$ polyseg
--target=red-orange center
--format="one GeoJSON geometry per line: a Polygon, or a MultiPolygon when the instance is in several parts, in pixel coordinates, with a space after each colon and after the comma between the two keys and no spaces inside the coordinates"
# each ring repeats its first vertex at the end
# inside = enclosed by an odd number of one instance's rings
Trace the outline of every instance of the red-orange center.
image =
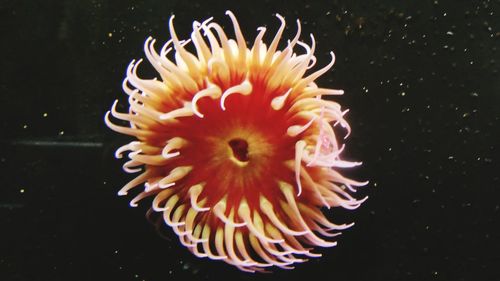
{"type": "MultiPolygon", "coordinates": [[[[204,187],[199,199],[207,198],[205,206],[212,207],[221,200],[226,199],[229,211],[232,206],[237,206],[244,199],[252,206],[259,206],[259,199],[262,194],[267,198],[280,198],[280,192],[276,182],[281,181],[294,182],[293,172],[285,166],[285,161],[294,159],[294,146],[297,139],[289,137],[286,133],[289,126],[284,110],[273,110],[270,105],[271,99],[266,97],[275,96],[262,93],[254,92],[247,96],[236,94],[229,97],[226,101],[226,111],[221,108],[220,101],[207,98],[201,99],[198,103],[199,110],[205,117],[194,116],[182,118],[175,129],[175,134],[188,141],[189,145],[182,149],[180,157],[172,164],[176,166],[193,166],[190,174],[176,184],[176,188],[186,190],[194,185],[202,183],[204,187]]],[[[254,88],[254,91],[262,90],[254,88]]]]}

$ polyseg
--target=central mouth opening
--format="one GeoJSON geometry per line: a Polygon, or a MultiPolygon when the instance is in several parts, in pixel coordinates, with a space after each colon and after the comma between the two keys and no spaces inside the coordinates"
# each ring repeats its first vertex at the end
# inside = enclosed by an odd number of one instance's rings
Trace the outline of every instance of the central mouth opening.
{"type": "Polygon", "coordinates": [[[248,152],[248,144],[245,140],[237,138],[233,139],[228,142],[229,146],[231,147],[234,158],[241,162],[247,162],[249,161],[248,152]]]}

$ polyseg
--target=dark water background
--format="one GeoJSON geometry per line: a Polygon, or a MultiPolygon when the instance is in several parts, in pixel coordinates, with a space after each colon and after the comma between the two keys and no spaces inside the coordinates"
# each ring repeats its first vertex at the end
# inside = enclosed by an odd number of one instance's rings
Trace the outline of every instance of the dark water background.
{"type": "Polygon", "coordinates": [[[500,280],[500,1],[381,1],[245,1],[223,4],[200,1],[4,1],[0,2],[0,127],[0,280],[223,280],[309,280],[313,279],[336,280],[500,280]],[[286,17],[290,26],[285,35],[294,35],[296,17],[302,20],[303,40],[308,41],[308,33],[316,34],[318,65],[328,62],[328,51],[334,50],[338,59],[335,67],[319,81],[320,85],[344,89],[346,94],[337,100],[352,111],[347,116],[354,130],[346,151],[348,158],[363,160],[364,165],[351,174],[372,181],[360,194],[371,196],[355,213],[334,210],[336,221],[356,221],[356,226],[341,235],[337,248],[321,250],[323,257],[298,266],[294,271],[278,271],[271,275],[254,275],[242,273],[222,263],[193,257],[170,232],[171,241],[160,238],[143,216],[147,207],[128,208],[128,198],[118,198],[115,193],[131,176],[125,175],[112,155],[115,148],[128,139],[111,132],[103,125],[102,118],[114,99],[125,100],[120,84],[130,59],[143,57],[142,43],[150,34],[162,42],[168,39],[167,21],[171,13],[176,13],[176,27],[181,37],[188,37],[192,21],[211,17],[229,28],[230,21],[223,13],[230,8],[237,16],[247,39],[253,41],[258,25],[268,25],[268,41],[280,22],[272,15],[277,12],[286,17]]]}

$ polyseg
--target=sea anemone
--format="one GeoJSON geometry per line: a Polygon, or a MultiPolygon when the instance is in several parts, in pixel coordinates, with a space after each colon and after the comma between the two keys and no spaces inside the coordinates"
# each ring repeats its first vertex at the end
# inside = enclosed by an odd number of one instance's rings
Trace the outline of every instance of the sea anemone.
{"type": "Polygon", "coordinates": [[[316,62],[314,37],[310,35],[311,45],[299,40],[301,29],[299,20],[297,34],[281,51],[277,48],[286,25],[284,18],[277,14],[281,24],[269,47],[262,41],[267,28],[260,26],[252,47],[248,48],[235,15],[227,11],[234,28],[235,39],[229,39],[221,26],[210,19],[194,23],[190,40],[179,40],[173,25],[174,15],[169,20],[170,40],[157,52],[154,39],[148,38],[144,45],[145,55],[160,77],[153,79],[143,79],[138,76],[137,70],[142,60],[130,62],[122,88],[128,96],[129,113],[118,113],[116,101],[105,117],[106,124],[116,132],[133,136],[135,140],[117,149],[115,157],[120,158],[127,151],[129,160],[122,166],[128,173],[143,172],[119,190],[119,195],[125,195],[131,190],[143,184],[144,189],[131,200],[130,205],[137,206],[137,201],[152,196],[152,210],[161,213],[165,222],[178,236],[180,240],[194,255],[224,261],[244,271],[261,271],[272,266],[288,269],[291,265],[321,255],[312,251],[314,247],[331,247],[337,244],[332,238],[353,224],[334,224],[325,217],[321,208],[341,207],[355,210],[366,198],[358,200],[351,195],[355,187],[366,184],[344,177],[337,169],[361,165],[340,159],[344,146],[338,142],[338,127],[342,127],[346,138],[349,134],[350,128],[338,103],[321,97],[341,95],[344,91],[319,87],[313,82],[333,66],[336,56],[331,52],[331,60],[326,66],[306,75],[316,62]],[[110,122],[110,115],[129,124],[123,126],[110,122]],[[303,52],[296,53],[297,45],[303,52]]]}

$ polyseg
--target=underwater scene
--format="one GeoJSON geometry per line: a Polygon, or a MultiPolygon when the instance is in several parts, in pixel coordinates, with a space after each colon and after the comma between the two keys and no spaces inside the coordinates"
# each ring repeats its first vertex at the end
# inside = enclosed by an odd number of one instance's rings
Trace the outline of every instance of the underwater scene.
{"type": "Polygon", "coordinates": [[[3,60],[0,87],[2,146],[0,150],[0,280],[305,280],[313,278],[333,280],[500,280],[500,91],[500,1],[413,1],[378,0],[372,1],[169,1],[7,1],[0,1],[3,60]]]}

